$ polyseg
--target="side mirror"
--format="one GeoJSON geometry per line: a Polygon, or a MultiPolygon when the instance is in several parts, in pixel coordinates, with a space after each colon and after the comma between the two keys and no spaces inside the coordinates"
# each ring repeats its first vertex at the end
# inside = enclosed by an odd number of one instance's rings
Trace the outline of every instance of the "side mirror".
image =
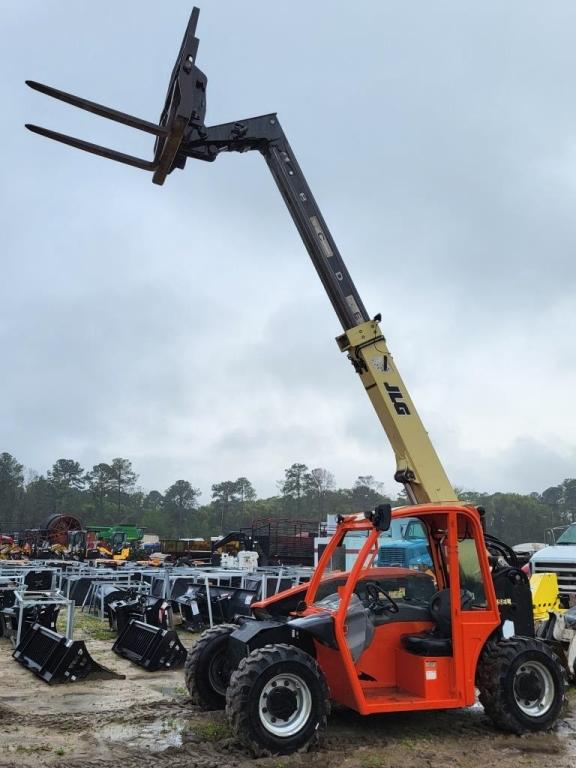
{"type": "Polygon", "coordinates": [[[373,511],[365,512],[365,517],[372,522],[373,525],[378,531],[383,532],[389,530],[391,522],[392,512],[391,505],[385,503],[377,506],[373,511]]]}

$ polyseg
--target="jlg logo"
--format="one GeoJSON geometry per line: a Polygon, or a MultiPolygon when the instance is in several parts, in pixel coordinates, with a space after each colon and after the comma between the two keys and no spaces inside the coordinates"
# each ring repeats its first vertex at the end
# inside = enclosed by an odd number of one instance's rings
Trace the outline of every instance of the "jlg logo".
{"type": "Polygon", "coordinates": [[[399,387],[385,383],[384,384],[385,388],[388,393],[396,411],[400,415],[410,415],[410,411],[407,405],[403,400],[403,395],[401,392],[399,387]]]}

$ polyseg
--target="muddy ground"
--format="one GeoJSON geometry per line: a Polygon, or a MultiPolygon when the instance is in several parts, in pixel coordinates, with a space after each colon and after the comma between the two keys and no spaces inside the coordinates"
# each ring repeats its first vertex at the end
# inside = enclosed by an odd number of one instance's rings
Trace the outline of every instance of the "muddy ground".
{"type": "MultiPolygon", "coordinates": [[[[145,764],[157,768],[247,768],[256,764],[259,768],[427,768],[496,766],[500,768],[535,767],[573,768],[576,764],[576,690],[570,693],[567,713],[556,732],[519,737],[504,735],[494,730],[478,705],[470,710],[363,717],[339,708],[331,716],[325,747],[312,753],[255,760],[232,738],[222,713],[203,713],[189,703],[183,683],[183,671],[150,673],[114,655],[110,649],[113,637],[96,619],[82,618],[76,636],[86,639],[90,652],[98,661],[126,675],[123,681],[87,681],[49,687],[13,660],[8,642],[0,639],[0,766],[24,768],[139,768],[145,764]]],[[[182,634],[183,642],[189,647],[195,638],[182,634]]]]}

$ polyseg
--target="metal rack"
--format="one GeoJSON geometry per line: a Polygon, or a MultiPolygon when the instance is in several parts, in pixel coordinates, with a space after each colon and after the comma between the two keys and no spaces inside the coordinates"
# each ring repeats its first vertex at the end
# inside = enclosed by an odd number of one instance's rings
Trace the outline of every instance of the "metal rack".
{"type": "Polygon", "coordinates": [[[15,646],[18,647],[21,639],[25,609],[29,607],[52,606],[58,606],[66,609],[66,628],[65,635],[67,639],[72,639],[74,628],[74,602],[68,599],[59,590],[53,590],[42,592],[30,592],[17,590],[15,593],[15,599],[14,610],[18,612],[18,620],[15,641],[15,646]]]}

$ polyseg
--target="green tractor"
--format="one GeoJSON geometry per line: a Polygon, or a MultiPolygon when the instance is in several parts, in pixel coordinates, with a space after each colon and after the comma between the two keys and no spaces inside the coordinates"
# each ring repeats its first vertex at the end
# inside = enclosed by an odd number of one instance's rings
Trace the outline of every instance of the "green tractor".
{"type": "Polygon", "coordinates": [[[137,559],[140,553],[144,529],[138,526],[122,524],[109,526],[87,526],[82,546],[88,559],[102,557],[120,561],[137,559]]]}

